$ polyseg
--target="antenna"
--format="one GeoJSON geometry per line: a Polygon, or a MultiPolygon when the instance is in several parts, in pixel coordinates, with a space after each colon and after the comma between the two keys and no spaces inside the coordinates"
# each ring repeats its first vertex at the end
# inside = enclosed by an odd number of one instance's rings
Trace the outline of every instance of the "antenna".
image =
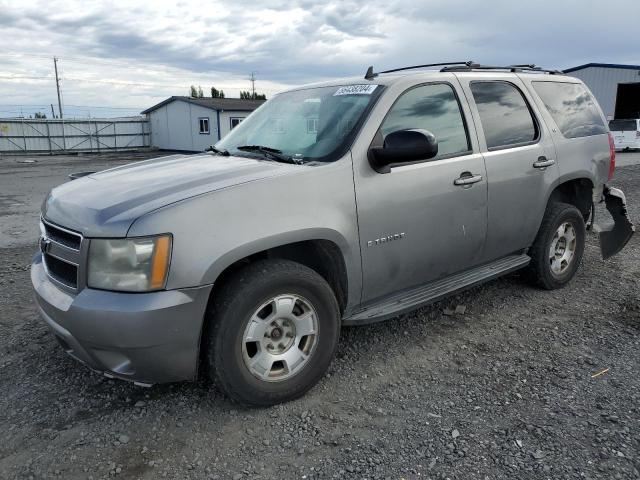
{"type": "Polygon", "coordinates": [[[371,80],[377,76],[377,75],[373,70],[373,66],[369,66],[364,77],[367,80],[371,80]]]}

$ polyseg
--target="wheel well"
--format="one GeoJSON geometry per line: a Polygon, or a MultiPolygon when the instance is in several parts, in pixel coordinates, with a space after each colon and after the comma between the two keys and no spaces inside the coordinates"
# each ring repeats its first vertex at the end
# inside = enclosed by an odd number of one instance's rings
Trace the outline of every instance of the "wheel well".
{"type": "MultiPolygon", "coordinates": [[[[348,286],[346,267],[342,253],[336,244],[327,240],[308,240],[289,244],[262,251],[246,257],[235,262],[226,268],[216,279],[210,295],[207,311],[211,312],[212,300],[218,291],[235,272],[253,262],[264,259],[286,259],[300,263],[314,270],[326,280],[335,294],[342,315],[347,304],[348,286]]],[[[201,332],[198,372],[198,376],[202,375],[207,368],[206,355],[206,342],[209,336],[211,326],[205,315],[204,323],[201,332]]]]}
{"type": "Polygon", "coordinates": [[[223,285],[230,275],[239,269],[257,260],[266,259],[286,259],[302,264],[315,271],[327,281],[335,295],[342,314],[347,303],[348,285],[346,268],[343,256],[338,246],[333,242],[326,240],[308,240],[289,244],[265,250],[236,261],[222,272],[214,282],[214,288],[211,295],[215,295],[216,287],[223,285]]]}
{"type": "Polygon", "coordinates": [[[548,204],[559,202],[567,203],[575,206],[582,214],[586,223],[591,212],[592,204],[592,198],[593,184],[590,179],[582,178],[568,181],[557,186],[551,194],[549,198],[548,204]]]}

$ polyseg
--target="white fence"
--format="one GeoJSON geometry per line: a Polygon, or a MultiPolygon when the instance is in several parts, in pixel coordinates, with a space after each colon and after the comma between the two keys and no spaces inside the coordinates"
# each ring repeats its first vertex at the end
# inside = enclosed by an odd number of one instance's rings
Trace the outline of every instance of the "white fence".
{"type": "Polygon", "coordinates": [[[73,152],[95,152],[138,149],[150,146],[150,130],[148,120],[143,117],[130,117],[126,118],[79,120],[25,119],[21,118],[13,119],[0,119],[0,153],[11,154],[19,154],[23,153],[34,154],[51,154],[73,152]]]}

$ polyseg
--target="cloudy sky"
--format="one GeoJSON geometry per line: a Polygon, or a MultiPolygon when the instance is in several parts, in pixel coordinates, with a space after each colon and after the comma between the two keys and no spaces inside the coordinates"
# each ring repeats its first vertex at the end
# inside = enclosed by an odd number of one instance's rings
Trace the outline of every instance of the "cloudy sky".
{"type": "Polygon", "coordinates": [[[186,95],[190,84],[201,85],[206,94],[213,84],[231,96],[250,88],[249,74],[257,71],[256,89],[270,96],[292,85],[349,75],[362,75],[370,64],[380,69],[431,62],[473,60],[491,64],[532,63],[561,69],[589,62],[640,64],[640,0],[543,0],[529,1],[499,0],[405,0],[333,1],[289,0],[157,1],[151,2],[117,1],[0,0],[0,30],[3,39],[0,57],[0,117],[41,110],[50,113],[49,103],[57,104],[52,56],[58,56],[63,100],[68,115],[100,115],[133,114],[171,95],[186,95]]]}

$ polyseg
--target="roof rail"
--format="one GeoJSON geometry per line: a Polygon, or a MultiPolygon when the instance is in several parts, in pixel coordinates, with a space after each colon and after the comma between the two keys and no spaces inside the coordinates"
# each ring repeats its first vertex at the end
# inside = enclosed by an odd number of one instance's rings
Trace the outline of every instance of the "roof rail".
{"type": "Polygon", "coordinates": [[[474,64],[472,65],[456,65],[446,66],[439,71],[444,72],[454,72],[477,71],[500,70],[505,70],[513,73],[522,72],[532,72],[545,73],[553,75],[564,75],[563,71],[551,69],[544,69],[533,64],[521,64],[502,66],[494,66],[488,65],[474,64]]]}
{"type": "Polygon", "coordinates": [[[474,65],[478,65],[471,61],[467,61],[463,62],[446,62],[429,64],[419,65],[404,67],[377,72],[373,72],[373,65],[368,68],[364,78],[367,80],[371,80],[380,74],[392,73],[395,72],[413,69],[433,67],[453,66],[457,66],[468,67],[474,65]]]}
{"type": "Polygon", "coordinates": [[[477,71],[500,70],[505,70],[513,73],[522,72],[535,72],[551,74],[564,75],[563,71],[550,69],[544,69],[533,64],[519,64],[503,66],[495,66],[479,64],[473,61],[468,61],[464,62],[445,62],[411,66],[387,70],[379,72],[373,72],[373,65],[368,68],[364,78],[367,80],[371,80],[381,74],[391,73],[396,72],[414,69],[434,67],[442,67],[440,72],[456,72],[477,71]]]}

